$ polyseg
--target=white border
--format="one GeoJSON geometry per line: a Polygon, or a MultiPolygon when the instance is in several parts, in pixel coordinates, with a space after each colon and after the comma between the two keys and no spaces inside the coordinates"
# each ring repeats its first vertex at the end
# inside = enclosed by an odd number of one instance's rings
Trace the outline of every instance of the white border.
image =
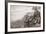
{"type": "Polygon", "coordinates": [[[8,3],[8,32],[13,32],[24,31],[30,31],[34,30],[32,31],[37,30],[43,30],[43,4],[28,4],[22,3],[24,4],[20,3],[8,3]],[[10,26],[10,5],[21,5],[32,6],[41,6],[41,27],[35,28],[23,28],[11,29],[10,26]]]}

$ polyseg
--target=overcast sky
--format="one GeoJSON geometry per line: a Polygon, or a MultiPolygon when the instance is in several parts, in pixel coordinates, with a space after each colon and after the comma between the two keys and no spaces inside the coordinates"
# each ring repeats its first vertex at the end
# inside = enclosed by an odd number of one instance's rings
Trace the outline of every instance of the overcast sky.
{"type": "Polygon", "coordinates": [[[34,12],[34,10],[32,10],[32,7],[26,6],[21,6],[11,5],[10,9],[12,10],[10,10],[11,14],[10,12],[11,16],[11,21],[14,21],[22,19],[24,16],[25,15],[29,12],[31,12],[31,16],[34,12]]]}

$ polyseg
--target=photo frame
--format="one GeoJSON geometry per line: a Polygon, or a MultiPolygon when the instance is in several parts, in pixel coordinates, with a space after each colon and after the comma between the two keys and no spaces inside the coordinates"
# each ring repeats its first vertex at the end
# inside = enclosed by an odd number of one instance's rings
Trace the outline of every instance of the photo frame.
{"type": "Polygon", "coordinates": [[[29,32],[41,32],[45,30],[45,6],[44,2],[33,2],[21,1],[5,1],[5,33],[16,33],[29,32]]]}

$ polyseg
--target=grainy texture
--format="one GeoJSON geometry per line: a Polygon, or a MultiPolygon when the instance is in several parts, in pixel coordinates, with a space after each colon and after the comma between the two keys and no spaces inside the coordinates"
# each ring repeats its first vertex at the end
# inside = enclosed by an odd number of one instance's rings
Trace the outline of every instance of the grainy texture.
{"type": "Polygon", "coordinates": [[[11,24],[11,28],[19,28],[32,27],[40,27],[41,21],[40,9],[42,9],[38,6],[21,6],[17,5],[19,6],[15,5],[11,5],[10,11],[11,9],[10,14],[10,18],[11,24]]]}

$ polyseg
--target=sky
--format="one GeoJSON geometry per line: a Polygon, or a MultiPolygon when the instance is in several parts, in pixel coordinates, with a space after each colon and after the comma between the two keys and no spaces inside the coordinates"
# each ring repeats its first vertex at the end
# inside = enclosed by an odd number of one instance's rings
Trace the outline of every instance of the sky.
{"type": "Polygon", "coordinates": [[[34,12],[34,9],[33,11],[32,6],[25,6],[17,5],[19,6],[15,5],[11,5],[10,9],[11,21],[16,21],[22,19],[24,16],[25,15],[29,12],[31,12],[31,16],[34,12]]]}

